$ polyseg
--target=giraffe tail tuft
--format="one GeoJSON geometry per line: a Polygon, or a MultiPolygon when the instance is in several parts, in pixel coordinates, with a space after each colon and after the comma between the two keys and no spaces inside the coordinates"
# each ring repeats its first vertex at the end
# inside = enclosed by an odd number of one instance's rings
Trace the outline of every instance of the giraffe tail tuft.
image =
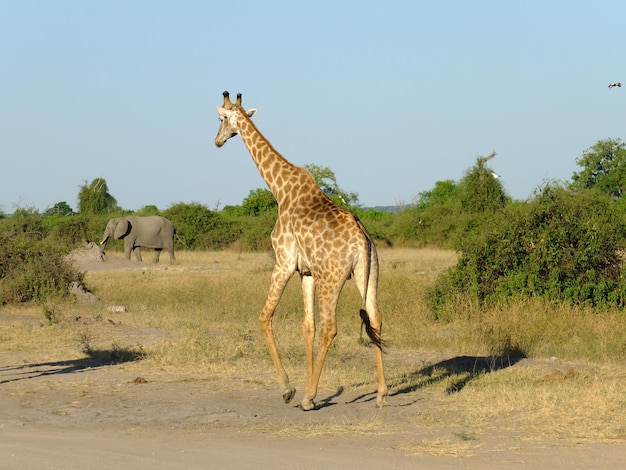
{"type": "Polygon", "coordinates": [[[360,316],[362,320],[362,324],[365,328],[367,334],[370,339],[374,344],[377,347],[382,351],[383,350],[384,342],[381,337],[379,333],[372,327],[370,321],[369,316],[366,310],[362,308],[360,311],[360,316]]]}

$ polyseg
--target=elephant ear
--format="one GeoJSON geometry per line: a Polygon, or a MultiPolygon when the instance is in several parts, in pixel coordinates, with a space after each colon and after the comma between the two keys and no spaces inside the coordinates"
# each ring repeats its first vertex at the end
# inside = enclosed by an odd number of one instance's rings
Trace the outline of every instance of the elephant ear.
{"type": "Polygon", "coordinates": [[[114,232],[114,236],[116,239],[120,239],[124,237],[130,232],[131,226],[130,222],[126,219],[120,219],[116,225],[114,232]]]}

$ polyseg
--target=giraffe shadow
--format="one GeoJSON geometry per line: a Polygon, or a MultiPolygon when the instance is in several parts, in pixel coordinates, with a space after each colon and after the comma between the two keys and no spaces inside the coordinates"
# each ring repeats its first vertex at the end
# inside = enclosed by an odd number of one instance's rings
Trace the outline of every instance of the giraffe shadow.
{"type": "Polygon", "coordinates": [[[344,393],[344,386],[339,386],[335,393],[321,400],[315,404],[315,410],[318,410],[336,405],[337,405],[337,401],[333,401],[344,393]]]}
{"type": "Polygon", "coordinates": [[[520,351],[513,355],[499,356],[458,356],[425,366],[414,371],[403,375],[400,379],[400,384],[389,396],[406,395],[437,383],[449,382],[445,389],[445,394],[452,394],[460,392],[469,383],[482,375],[499,371],[513,366],[526,357],[524,353],[520,351]]]}
{"type": "MultiPolygon", "coordinates": [[[[437,363],[422,367],[412,372],[403,374],[399,379],[400,383],[390,391],[388,397],[407,395],[434,384],[448,380],[449,384],[445,390],[445,394],[453,394],[461,391],[468,383],[484,374],[496,372],[514,365],[526,357],[522,351],[515,351],[513,355],[499,356],[459,356],[441,361],[437,363]]],[[[369,402],[374,401],[377,397],[377,392],[373,391],[359,395],[346,403],[351,404],[369,402]]],[[[397,406],[407,406],[416,403],[418,399],[397,406]]]]}
{"type": "Polygon", "coordinates": [[[42,377],[62,374],[77,373],[86,371],[99,369],[105,367],[139,360],[144,357],[144,353],[129,349],[120,349],[116,348],[109,350],[91,350],[87,352],[87,357],[73,360],[35,363],[4,366],[0,367],[0,372],[1,376],[0,383],[1,384],[42,377]]]}

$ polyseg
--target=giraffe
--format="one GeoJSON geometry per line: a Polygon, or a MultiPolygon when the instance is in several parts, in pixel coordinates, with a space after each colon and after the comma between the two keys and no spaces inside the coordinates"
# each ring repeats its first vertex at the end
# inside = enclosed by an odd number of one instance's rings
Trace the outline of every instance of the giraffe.
{"type": "Polygon", "coordinates": [[[230,102],[229,93],[225,90],[223,106],[216,108],[221,122],[215,141],[216,147],[222,147],[227,140],[239,134],[263,178],[278,202],[278,216],[271,238],[275,259],[268,296],[259,318],[260,326],[276,369],[284,403],[290,403],[296,391],[290,384],[289,378],[281,361],[273,333],[272,321],[275,310],[288,281],[297,271],[300,275],[304,306],[304,318],[302,330],[306,346],[306,386],[301,408],[306,411],[314,409],[320,376],[327,352],[337,333],[336,308],[340,293],[346,281],[353,276],[362,298],[361,319],[368,335],[375,346],[378,377],[377,406],[382,407],[386,404],[387,387],[384,375],[381,334],[382,320],[377,303],[377,292],[379,268],[376,248],[367,231],[354,214],[337,205],[323,193],[309,172],[288,162],[257,129],[251,118],[257,111],[253,108],[246,111],[242,106],[240,93],[234,103],[230,102]],[[317,357],[314,361],[315,316],[314,311],[317,297],[320,329],[317,357]]]}

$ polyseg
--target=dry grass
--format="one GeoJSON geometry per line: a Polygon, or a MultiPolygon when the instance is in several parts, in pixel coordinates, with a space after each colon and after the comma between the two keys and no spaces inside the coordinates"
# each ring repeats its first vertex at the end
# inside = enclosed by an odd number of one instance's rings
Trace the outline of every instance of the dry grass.
{"type": "MultiPolygon", "coordinates": [[[[424,292],[441,271],[455,262],[454,252],[423,249],[384,249],[380,251],[381,273],[379,300],[384,319],[384,336],[388,343],[387,366],[391,396],[403,397],[418,391],[428,397],[428,409],[411,408],[404,418],[409,422],[453,430],[450,438],[412,441],[408,438],[405,451],[464,455],[472,452],[474,436],[498,427],[525,438],[538,435],[582,439],[623,439],[626,435],[626,374],[623,361],[626,347],[626,316],[619,312],[598,313],[569,307],[549,307],[537,301],[500,308],[481,309],[473,305],[459,304],[457,314],[444,322],[435,320],[422,301],[424,292]],[[535,359],[531,368],[508,354],[517,351],[535,359]]],[[[20,323],[0,321],[0,351],[22,351],[25,361],[36,355],[39,360],[67,360],[100,350],[136,353],[154,368],[188,374],[205,374],[272,382],[274,371],[258,326],[258,315],[266,296],[273,260],[268,254],[223,252],[180,252],[176,265],[136,265],[116,270],[96,269],[87,272],[87,283],[104,302],[99,306],[73,304],[2,309],[28,320],[20,323]],[[143,332],[139,343],[125,343],[124,327],[143,332]],[[126,305],[128,312],[117,315],[106,310],[106,305],[126,305]]],[[[339,333],[326,362],[321,387],[371,388],[375,380],[373,350],[362,342],[359,315],[360,299],[353,283],[347,283],[338,306],[339,333]]],[[[289,284],[276,314],[275,333],[288,369],[302,381],[304,346],[300,330],[302,305],[297,275],[289,284]]],[[[350,434],[384,432],[376,415],[369,422],[342,420],[332,432],[350,434]]],[[[290,429],[298,433],[330,432],[312,423],[305,429],[290,429]]]]}

